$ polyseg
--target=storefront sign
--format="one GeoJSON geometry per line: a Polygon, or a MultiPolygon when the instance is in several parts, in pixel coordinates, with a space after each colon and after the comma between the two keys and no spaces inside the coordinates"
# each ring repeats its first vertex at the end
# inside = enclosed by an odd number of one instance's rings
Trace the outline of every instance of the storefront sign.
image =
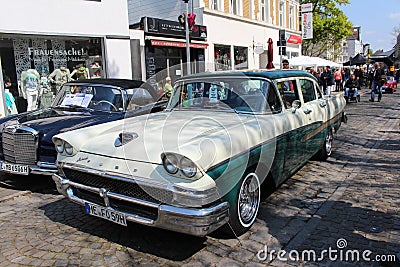
{"type": "Polygon", "coordinates": [[[28,47],[28,53],[29,57],[44,57],[46,58],[41,58],[47,61],[51,61],[56,60],[52,57],[57,56],[63,56],[68,61],[80,61],[85,60],[84,55],[85,57],[85,52],[83,48],[79,49],[72,48],[70,49],[60,49],[56,50],[52,49],[35,49],[31,47],[28,47]]]}
{"type": "MultiPolygon", "coordinates": [[[[175,47],[184,48],[186,47],[186,43],[182,42],[164,41],[155,40],[151,40],[151,45],[156,46],[164,46],[175,47]]],[[[190,43],[190,45],[188,45],[192,48],[205,49],[208,47],[208,44],[204,44],[190,43]]]]}
{"type": "MultiPolygon", "coordinates": [[[[185,27],[177,21],[172,21],[153,18],[148,17],[144,17],[142,20],[143,27],[145,32],[148,33],[164,35],[180,36],[184,37],[186,33],[185,31],[185,27]]],[[[194,25],[192,30],[190,31],[190,35],[192,38],[205,39],[207,38],[207,27],[200,25],[194,25]]]]}
{"type": "Polygon", "coordinates": [[[302,44],[302,40],[301,36],[290,34],[287,40],[286,41],[287,43],[296,44],[302,44]]]}
{"type": "Polygon", "coordinates": [[[301,7],[301,12],[312,12],[313,7],[312,3],[304,3],[306,4],[302,4],[301,7]]]}
{"type": "Polygon", "coordinates": [[[302,13],[302,38],[305,39],[312,39],[313,37],[313,14],[310,12],[306,13],[302,13]]]}

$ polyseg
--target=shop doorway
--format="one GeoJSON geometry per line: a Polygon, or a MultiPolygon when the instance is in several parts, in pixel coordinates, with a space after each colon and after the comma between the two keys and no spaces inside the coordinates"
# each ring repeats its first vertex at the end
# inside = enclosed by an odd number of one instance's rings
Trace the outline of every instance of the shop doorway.
{"type": "Polygon", "coordinates": [[[26,100],[20,95],[18,87],[18,81],[15,62],[13,42],[11,39],[0,39],[0,55],[2,66],[3,82],[8,78],[11,84],[8,88],[11,93],[14,97],[16,106],[19,113],[26,111],[26,100]]]}

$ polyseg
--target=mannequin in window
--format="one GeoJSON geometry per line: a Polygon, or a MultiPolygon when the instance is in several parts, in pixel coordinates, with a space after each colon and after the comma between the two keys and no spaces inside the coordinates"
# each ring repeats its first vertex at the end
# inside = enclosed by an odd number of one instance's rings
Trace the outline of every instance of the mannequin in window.
{"type": "Polygon", "coordinates": [[[64,83],[72,80],[71,75],[69,69],[63,66],[59,67],[61,68],[56,69],[48,76],[48,80],[56,86],[56,92],[57,94],[61,87],[64,83]]]}
{"type": "Polygon", "coordinates": [[[41,90],[42,91],[41,96],[39,100],[39,108],[45,108],[50,107],[53,101],[54,97],[54,95],[51,89],[50,82],[47,76],[46,77],[46,73],[42,73],[41,76],[40,82],[41,90]]]}
{"type": "Polygon", "coordinates": [[[40,76],[38,72],[34,69],[28,69],[27,71],[23,71],[21,75],[21,89],[23,96],[27,101],[27,111],[31,111],[36,109],[37,107],[37,101],[40,96],[40,76]]]}
{"type": "Polygon", "coordinates": [[[71,77],[74,77],[75,75],[76,80],[87,79],[91,78],[90,77],[88,68],[86,68],[83,64],[79,64],[76,68],[76,69],[73,70],[71,74],[71,77]]]}

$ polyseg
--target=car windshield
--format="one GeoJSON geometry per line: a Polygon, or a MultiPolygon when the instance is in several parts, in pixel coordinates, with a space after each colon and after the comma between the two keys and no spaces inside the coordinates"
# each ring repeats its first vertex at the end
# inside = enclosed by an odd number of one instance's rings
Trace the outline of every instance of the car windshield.
{"type": "Polygon", "coordinates": [[[106,86],[102,85],[64,85],[58,94],[53,106],[56,107],[75,107],[92,109],[98,111],[119,112],[124,110],[123,97],[120,89],[113,87],[106,86]]]}
{"type": "Polygon", "coordinates": [[[261,113],[265,112],[267,108],[265,96],[271,88],[271,84],[267,81],[261,79],[245,77],[231,78],[221,77],[203,78],[203,79],[187,81],[184,80],[177,83],[168,105],[168,109],[203,109],[219,111],[223,110],[239,112],[244,112],[261,113]]]}

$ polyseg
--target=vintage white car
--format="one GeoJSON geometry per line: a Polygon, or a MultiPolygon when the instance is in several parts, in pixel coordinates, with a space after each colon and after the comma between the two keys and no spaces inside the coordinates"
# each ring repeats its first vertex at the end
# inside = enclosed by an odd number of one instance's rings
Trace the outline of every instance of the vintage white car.
{"type": "Polygon", "coordinates": [[[255,221],[263,192],[283,182],[314,156],[324,161],[331,153],[333,136],[346,117],[344,112],[345,102],[343,95],[323,96],[315,78],[306,72],[296,70],[203,73],[185,77],[176,82],[166,111],[103,124],[60,134],[53,137],[58,155],[57,162],[59,173],[53,175],[58,191],[73,201],[85,207],[86,213],[124,225],[129,221],[199,236],[203,236],[219,228],[236,235],[245,233],[255,221]]]}

